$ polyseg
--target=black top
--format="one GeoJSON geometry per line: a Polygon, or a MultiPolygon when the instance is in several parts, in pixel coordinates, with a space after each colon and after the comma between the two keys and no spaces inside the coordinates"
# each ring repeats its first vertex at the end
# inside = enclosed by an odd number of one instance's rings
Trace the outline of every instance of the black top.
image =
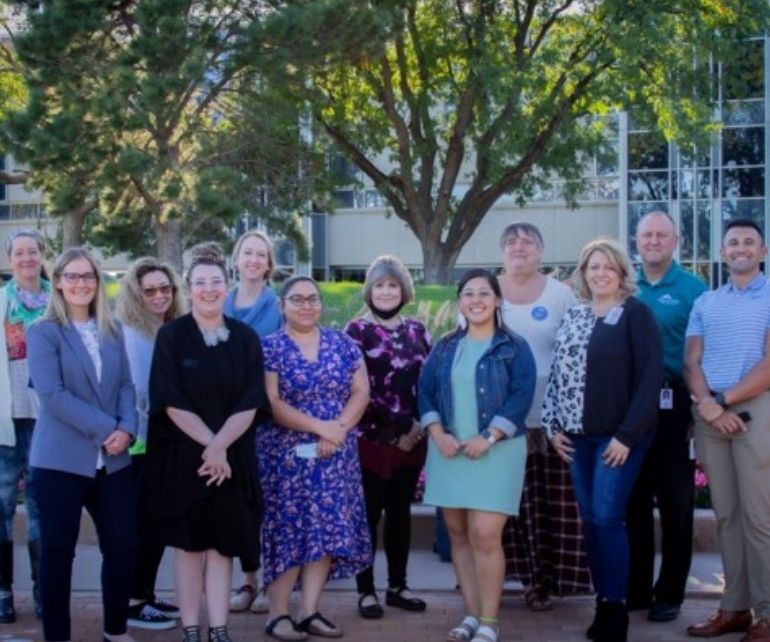
{"type": "Polygon", "coordinates": [[[662,347],[658,326],[650,309],[636,298],[630,297],[624,301],[623,311],[616,325],[605,323],[603,317],[597,320],[589,341],[586,360],[586,376],[583,413],[583,429],[586,434],[612,434],[626,446],[633,446],[649,431],[657,426],[659,396],[662,380],[662,347]]]}
{"type": "Polygon", "coordinates": [[[194,319],[188,314],[162,327],[157,336],[150,377],[150,410],[144,500],[150,519],[166,522],[166,529],[171,533],[164,543],[191,550],[214,547],[224,554],[241,554],[241,534],[234,531],[245,530],[257,542],[253,526],[257,524],[261,507],[261,496],[256,466],[255,427],[270,414],[264,384],[264,368],[261,346],[257,335],[241,322],[224,317],[230,335],[227,341],[211,347],[206,345],[194,319]],[[206,486],[207,479],[198,476],[203,446],[190,438],[170,420],[165,410],[170,407],[195,413],[216,434],[230,416],[242,411],[257,409],[255,419],[250,428],[227,449],[228,461],[232,469],[232,477],[220,486],[206,486]],[[218,525],[202,539],[190,529],[200,530],[201,519],[227,523],[234,538],[230,540],[218,525]]]}

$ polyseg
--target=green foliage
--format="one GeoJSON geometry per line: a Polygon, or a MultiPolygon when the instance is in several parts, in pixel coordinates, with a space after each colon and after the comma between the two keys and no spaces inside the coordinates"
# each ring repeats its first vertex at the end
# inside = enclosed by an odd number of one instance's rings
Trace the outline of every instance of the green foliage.
{"type": "Polygon", "coordinates": [[[427,281],[447,281],[457,256],[490,208],[505,193],[525,201],[543,182],[557,175],[572,182],[568,200],[578,190],[584,158],[601,152],[605,138],[600,117],[619,109],[642,107],[668,139],[694,140],[708,132],[712,108],[710,57],[727,61],[735,56],[735,40],[763,33],[770,8],[766,0],[483,0],[407,0],[373,3],[338,0],[316,0],[310,9],[305,3],[287,3],[265,22],[283,55],[264,73],[300,101],[309,101],[324,132],[371,180],[422,243],[427,281]],[[340,26],[339,46],[320,47],[335,17],[340,26]]]}
{"type": "MultiPolygon", "coordinates": [[[[425,324],[435,339],[439,337],[456,326],[455,292],[453,286],[417,285],[415,289],[415,300],[404,308],[403,314],[417,318],[425,324]]],[[[366,307],[362,298],[362,284],[351,282],[320,282],[320,287],[324,302],[322,322],[330,327],[343,328],[348,321],[365,313],[366,307]]]]}
{"type": "Polygon", "coordinates": [[[181,262],[181,249],[206,236],[222,240],[244,216],[266,221],[273,232],[296,235],[296,215],[308,212],[313,186],[307,166],[300,163],[306,149],[297,133],[298,109],[285,103],[280,110],[260,88],[252,61],[243,51],[255,43],[250,34],[264,18],[270,3],[258,0],[130,0],[118,3],[104,0],[52,0],[29,14],[29,29],[17,38],[18,55],[24,65],[31,93],[24,110],[14,115],[5,131],[5,140],[16,156],[33,167],[35,185],[44,188],[52,212],[64,214],[92,201],[91,213],[85,222],[88,240],[116,251],[174,253],[162,257],[181,262]]]}

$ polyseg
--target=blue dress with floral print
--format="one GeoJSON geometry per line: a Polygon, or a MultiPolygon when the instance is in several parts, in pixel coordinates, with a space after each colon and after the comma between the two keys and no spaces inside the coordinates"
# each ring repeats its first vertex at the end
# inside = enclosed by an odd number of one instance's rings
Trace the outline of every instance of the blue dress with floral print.
{"type": "MultiPolygon", "coordinates": [[[[260,427],[258,438],[259,466],[264,498],[263,541],[264,581],[266,586],[289,569],[329,557],[333,559],[329,579],[353,576],[372,564],[372,555],[363,497],[356,431],[350,431],[342,448],[329,458],[306,458],[297,453],[297,445],[318,443],[318,436],[285,428],[271,421],[260,427]]],[[[354,373],[362,362],[362,355],[351,339],[339,330],[321,329],[317,362],[308,361],[287,333],[283,329],[263,339],[265,369],[278,375],[280,398],[296,409],[322,420],[337,419],[348,400],[354,373]]]]}

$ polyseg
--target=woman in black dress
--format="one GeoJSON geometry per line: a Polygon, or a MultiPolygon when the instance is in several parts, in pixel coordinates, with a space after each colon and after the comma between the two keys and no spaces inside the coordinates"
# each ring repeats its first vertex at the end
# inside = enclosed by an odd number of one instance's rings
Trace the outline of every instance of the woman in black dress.
{"type": "Polygon", "coordinates": [[[213,251],[195,254],[187,278],[191,293],[192,312],[165,325],[158,333],[150,379],[150,420],[147,469],[144,491],[150,522],[148,527],[162,543],[175,548],[175,580],[185,642],[200,641],[199,606],[205,592],[208,613],[210,642],[231,642],[226,628],[233,556],[248,555],[258,560],[259,522],[261,510],[261,496],[254,455],[254,428],[269,408],[264,389],[262,350],[257,336],[247,326],[222,314],[228,285],[223,256],[213,251]]]}

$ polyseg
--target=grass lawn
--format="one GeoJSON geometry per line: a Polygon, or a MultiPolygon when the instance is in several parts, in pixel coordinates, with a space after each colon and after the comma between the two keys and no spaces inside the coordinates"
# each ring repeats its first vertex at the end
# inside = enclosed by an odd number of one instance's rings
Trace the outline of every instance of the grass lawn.
{"type": "MultiPolygon", "coordinates": [[[[415,300],[404,309],[404,314],[419,319],[427,326],[434,338],[438,338],[456,325],[455,290],[454,286],[427,285],[417,285],[415,289],[415,300]]],[[[321,282],[320,286],[324,302],[324,311],[322,323],[330,327],[341,328],[350,320],[364,313],[366,309],[362,296],[362,284],[354,282],[321,282]]]]}

